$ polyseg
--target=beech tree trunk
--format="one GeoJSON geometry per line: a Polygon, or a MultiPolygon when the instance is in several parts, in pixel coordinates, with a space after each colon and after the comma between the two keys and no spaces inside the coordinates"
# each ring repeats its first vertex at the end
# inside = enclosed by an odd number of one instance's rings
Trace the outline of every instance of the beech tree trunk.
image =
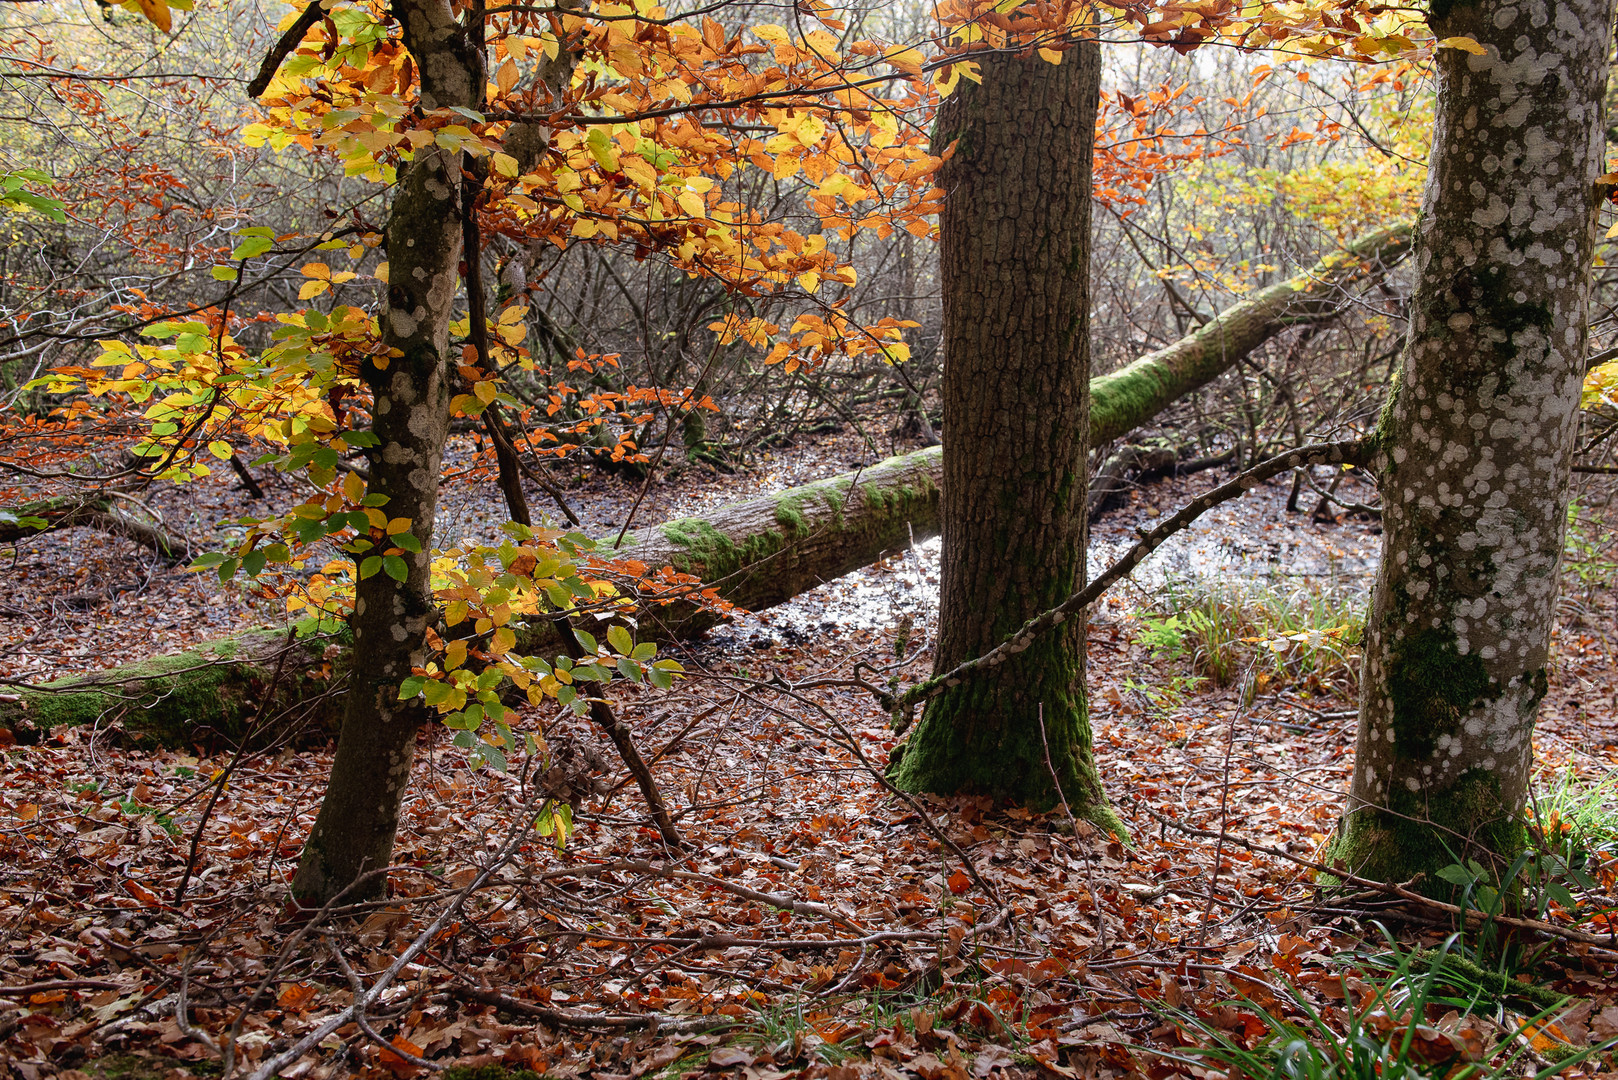
{"type": "MultiPolygon", "coordinates": [[[[1035,615],[1062,602],[1085,580],[1087,436],[1089,389],[1088,295],[1091,176],[1100,51],[1094,40],[1070,48],[1056,65],[1036,56],[980,53],[981,85],[964,80],[940,108],[936,142],[956,145],[939,178],[946,195],[940,222],[945,345],[941,608],[936,670],[940,673],[989,650],[1035,615]]],[[[1072,619],[990,674],[946,691],[930,702],[896,770],[895,781],[904,790],[944,793],[975,791],[1047,808],[1064,800],[1076,813],[1113,823],[1092,758],[1085,695],[1084,620],[1072,619]]]]}
{"type": "MultiPolygon", "coordinates": [[[[354,885],[364,873],[388,866],[412,761],[416,732],[427,716],[422,704],[398,701],[400,684],[426,657],[425,634],[434,609],[429,572],[443,445],[448,433],[451,368],[448,337],[461,256],[461,154],[432,145],[417,150],[400,177],[387,226],[388,301],[381,320],[383,343],[396,352],[385,370],[368,366],[363,374],[375,394],[372,430],[379,442],[371,460],[368,493],[387,496],[383,511],[391,518],[408,518],[420,549],[403,555],[409,572],[403,582],[379,572],[359,582],[351,625],[354,638],[350,688],[327,791],[292,885],[296,898],[316,907],[354,885]]],[[[399,0],[394,7],[421,79],[424,108],[476,107],[485,83],[481,57],[469,45],[448,0],[399,0]]],[[[386,882],[377,874],[347,894],[351,901],[378,894],[386,882]]]]}
{"type": "Polygon", "coordinates": [[[1438,112],[1417,245],[1419,266],[1410,332],[1397,387],[1378,434],[1385,546],[1368,623],[1354,780],[1332,857],[1361,876],[1398,882],[1432,872],[1465,859],[1510,859],[1521,849],[1535,717],[1547,685],[1546,664],[1558,585],[1568,487],[1587,341],[1586,317],[1603,151],[1602,116],[1613,15],[1613,0],[1459,0],[1433,5],[1431,22],[1437,38],[1472,38],[1487,54],[1438,49],[1438,112]]]}

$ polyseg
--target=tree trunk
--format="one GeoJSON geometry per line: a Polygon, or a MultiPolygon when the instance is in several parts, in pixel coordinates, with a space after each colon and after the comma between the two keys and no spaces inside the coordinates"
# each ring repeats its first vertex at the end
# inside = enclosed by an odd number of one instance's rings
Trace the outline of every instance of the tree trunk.
{"type": "MultiPolygon", "coordinates": [[[[408,518],[420,549],[401,553],[408,569],[404,582],[380,572],[358,582],[353,618],[354,654],[347,704],[325,798],[304,849],[292,890],[301,903],[318,906],[352,886],[366,873],[388,866],[411,766],[416,732],[427,716],[419,701],[399,702],[398,686],[426,657],[425,634],[434,611],[429,572],[443,445],[447,436],[452,368],[448,338],[462,244],[459,199],[462,191],[461,154],[433,145],[418,149],[401,175],[387,227],[388,301],[381,320],[382,340],[394,353],[384,371],[368,365],[364,374],[375,395],[372,430],[378,440],[367,491],[388,497],[383,510],[391,518],[408,518]]],[[[483,61],[468,45],[448,0],[403,0],[397,5],[406,44],[418,64],[424,108],[473,107],[482,99],[483,61]]],[[[385,880],[377,874],[347,894],[351,901],[379,893],[385,880]]]]}
{"type": "Polygon", "coordinates": [[[1091,383],[1091,445],[1097,445],[1123,436],[1178,399],[1206,385],[1283,328],[1320,322],[1335,315],[1341,306],[1338,289],[1363,279],[1380,276],[1409,249],[1412,224],[1399,222],[1360,237],[1305,272],[1252,294],[1169,346],[1144,356],[1116,372],[1098,377],[1091,383]]]}
{"type": "MultiPolygon", "coordinates": [[[[937,140],[956,145],[939,178],[946,195],[940,224],[945,343],[941,606],[936,668],[940,673],[989,650],[1035,615],[1064,601],[1085,579],[1087,432],[1089,401],[1088,293],[1091,161],[1098,94],[1099,46],[1092,40],[1065,51],[1057,65],[1039,57],[980,53],[981,85],[963,80],[940,109],[937,140]]],[[[944,692],[930,703],[897,768],[895,782],[905,790],[944,793],[975,791],[1047,808],[1063,801],[1077,813],[1113,823],[1091,756],[1086,704],[1083,619],[1072,619],[992,674],[944,692]]]]}
{"type": "MultiPolygon", "coordinates": [[[[104,672],[61,679],[37,687],[11,688],[0,694],[0,725],[20,739],[61,726],[85,725],[122,733],[132,739],[175,748],[221,740],[231,744],[244,736],[255,718],[274,722],[283,711],[314,702],[344,670],[350,654],[344,646],[327,661],[325,652],[338,643],[325,638],[289,642],[286,631],[260,629],[247,631],[176,654],[141,661],[104,672]],[[281,650],[290,649],[279,681],[272,682],[281,650]]],[[[317,718],[329,720],[336,709],[321,709],[317,718]]]]}
{"type": "Polygon", "coordinates": [[[1366,638],[1362,701],[1352,789],[1332,857],[1364,877],[1400,881],[1468,859],[1511,859],[1525,841],[1520,822],[1529,781],[1533,724],[1544,692],[1587,337],[1586,314],[1602,160],[1602,108],[1613,14],[1613,0],[1477,0],[1433,5],[1435,36],[1472,38],[1488,53],[1440,48],[1437,117],[1418,242],[1419,266],[1410,333],[1395,393],[1378,432],[1385,540],[1366,638]]]}

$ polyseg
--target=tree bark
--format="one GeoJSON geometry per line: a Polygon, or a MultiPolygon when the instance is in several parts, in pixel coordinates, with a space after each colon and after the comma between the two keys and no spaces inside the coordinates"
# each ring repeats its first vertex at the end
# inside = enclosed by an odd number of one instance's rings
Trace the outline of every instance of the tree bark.
{"type": "Polygon", "coordinates": [[[1438,49],[1438,112],[1418,241],[1418,274],[1410,332],[1395,392],[1378,432],[1385,539],[1367,632],[1354,780],[1332,857],[1362,877],[1399,882],[1468,859],[1510,859],[1521,849],[1534,720],[1547,685],[1546,664],[1558,585],[1568,487],[1587,341],[1586,316],[1603,155],[1602,110],[1613,16],[1613,0],[1461,0],[1434,5],[1431,22],[1437,38],[1471,38],[1487,49],[1484,56],[1453,48],[1438,49]]]}
{"type": "MultiPolygon", "coordinates": [[[[1088,319],[1090,181],[1100,58],[1099,45],[1089,40],[1064,52],[1058,65],[1036,57],[982,53],[980,85],[963,81],[940,108],[936,140],[956,145],[939,176],[946,195],[941,220],[945,432],[941,513],[943,551],[937,672],[990,650],[1029,619],[1065,600],[1085,579],[1087,414],[1090,409],[1088,319]]],[[[945,691],[930,702],[895,772],[895,784],[908,791],[947,793],[974,791],[1046,808],[1063,802],[1076,813],[1115,824],[1093,764],[1084,687],[1085,655],[1083,619],[1072,619],[988,676],[945,691]]]]}
{"type": "MultiPolygon", "coordinates": [[[[443,448],[448,430],[453,363],[448,342],[461,250],[461,154],[431,144],[416,151],[401,175],[387,226],[388,291],[380,328],[393,357],[385,370],[369,366],[363,372],[374,394],[372,433],[378,438],[367,492],[388,497],[383,509],[390,518],[408,518],[420,549],[402,554],[408,573],[402,582],[381,571],[358,582],[351,625],[354,657],[346,709],[327,790],[291,888],[300,902],[317,907],[350,887],[364,873],[388,865],[411,768],[416,732],[427,716],[419,701],[399,702],[398,686],[426,657],[426,631],[435,610],[428,575],[443,448]]],[[[400,0],[394,8],[420,75],[423,108],[473,107],[481,100],[484,78],[482,59],[470,46],[448,0],[400,0]]],[[[350,899],[378,894],[386,883],[381,875],[370,878],[350,899]]]]}

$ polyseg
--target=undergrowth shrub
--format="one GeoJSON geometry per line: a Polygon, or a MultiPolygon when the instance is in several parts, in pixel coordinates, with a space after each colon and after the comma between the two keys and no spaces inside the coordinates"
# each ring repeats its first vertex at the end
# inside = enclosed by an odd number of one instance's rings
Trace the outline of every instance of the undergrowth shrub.
{"type": "Polygon", "coordinates": [[[1150,608],[1141,614],[1137,641],[1163,660],[1188,659],[1194,674],[1226,687],[1252,667],[1257,691],[1286,685],[1313,694],[1350,696],[1358,691],[1360,644],[1364,628],[1364,596],[1335,583],[1286,584],[1276,580],[1204,579],[1171,581],[1151,597],[1150,608]]]}

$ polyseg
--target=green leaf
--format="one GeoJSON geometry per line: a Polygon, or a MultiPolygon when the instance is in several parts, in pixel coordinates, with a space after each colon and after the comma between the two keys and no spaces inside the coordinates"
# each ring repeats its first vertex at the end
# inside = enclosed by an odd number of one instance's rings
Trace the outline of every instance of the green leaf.
{"type": "Polygon", "coordinates": [[[215,265],[210,272],[212,277],[216,280],[224,282],[231,282],[238,280],[238,271],[233,267],[222,265],[215,265]]]}
{"type": "Polygon", "coordinates": [[[647,681],[656,688],[666,690],[671,688],[673,684],[673,678],[669,672],[661,668],[653,667],[647,671],[647,681]]]}
{"type": "Polygon", "coordinates": [[[383,558],[379,556],[372,555],[362,561],[359,568],[359,574],[361,581],[369,578],[382,569],[383,558]]]}
{"type": "Polygon", "coordinates": [[[631,653],[634,647],[634,642],[630,634],[623,626],[615,624],[609,628],[607,635],[608,641],[613,651],[621,655],[627,655],[631,653]]]}
{"type": "Polygon", "coordinates": [[[412,676],[405,679],[401,684],[398,697],[399,701],[407,701],[420,696],[428,680],[423,676],[412,676]]]}
{"type": "Polygon", "coordinates": [[[395,555],[389,555],[382,558],[383,565],[386,572],[393,579],[401,583],[406,582],[408,575],[408,565],[402,557],[395,555]]]}
{"type": "Polygon", "coordinates": [[[620,657],[617,662],[617,669],[625,678],[637,683],[641,680],[643,672],[640,665],[627,657],[620,657]]]}
{"type": "Polygon", "coordinates": [[[1463,887],[1472,884],[1475,879],[1465,868],[1457,864],[1452,864],[1436,871],[1436,876],[1455,885],[1463,887]]]}
{"type": "Polygon", "coordinates": [[[598,653],[599,647],[596,638],[583,630],[575,628],[574,633],[577,640],[587,653],[591,655],[598,653]]]}
{"type": "Polygon", "coordinates": [[[629,654],[633,659],[641,661],[649,660],[655,656],[656,652],[656,647],[655,643],[649,642],[637,644],[629,654]]]}

